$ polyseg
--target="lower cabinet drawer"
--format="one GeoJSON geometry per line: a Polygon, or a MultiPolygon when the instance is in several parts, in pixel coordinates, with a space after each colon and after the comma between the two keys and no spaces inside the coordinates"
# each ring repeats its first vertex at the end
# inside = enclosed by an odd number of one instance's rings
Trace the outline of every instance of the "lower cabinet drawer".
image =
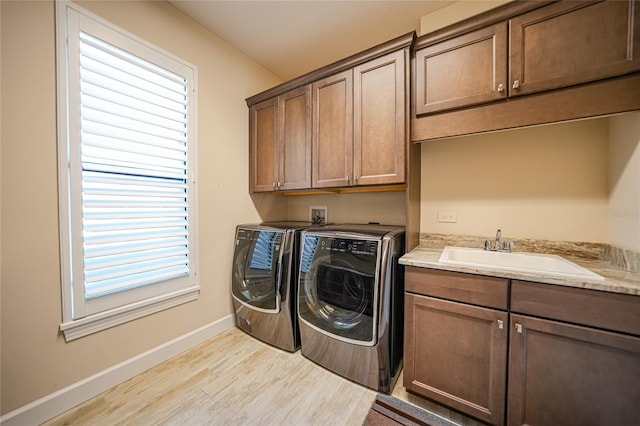
{"type": "Polygon", "coordinates": [[[405,291],[413,293],[482,306],[504,310],[508,310],[508,299],[509,283],[508,279],[462,273],[407,266],[405,270],[405,291]]]}
{"type": "Polygon", "coordinates": [[[511,286],[511,311],[515,313],[529,314],[535,316],[632,334],[640,336],[640,297],[632,295],[619,294],[587,289],[513,280],[511,286]]]}

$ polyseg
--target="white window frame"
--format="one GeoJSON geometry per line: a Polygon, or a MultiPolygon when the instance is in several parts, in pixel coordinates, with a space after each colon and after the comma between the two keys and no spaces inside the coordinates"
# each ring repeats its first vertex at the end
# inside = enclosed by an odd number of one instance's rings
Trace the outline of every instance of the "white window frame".
{"type": "Polygon", "coordinates": [[[197,67],[113,25],[69,1],[56,1],[56,24],[58,143],[58,161],[61,276],[63,317],[60,329],[68,341],[187,302],[197,299],[200,291],[198,269],[196,159],[197,135],[197,67]],[[84,32],[180,76],[187,81],[187,108],[188,196],[189,270],[186,276],[90,298],[85,298],[82,223],[82,200],[80,146],[80,88],[78,39],[80,31],[84,32]]]}

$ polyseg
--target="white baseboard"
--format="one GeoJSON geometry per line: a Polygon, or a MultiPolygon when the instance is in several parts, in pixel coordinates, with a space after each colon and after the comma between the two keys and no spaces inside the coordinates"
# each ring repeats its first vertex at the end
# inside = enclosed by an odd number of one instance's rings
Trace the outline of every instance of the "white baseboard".
{"type": "Polygon", "coordinates": [[[173,357],[235,326],[235,315],[231,314],[225,317],[163,344],[89,377],[39,399],[8,413],[0,418],[0,426],[14,426],[37,425],[62,413],[91,398],[173,357]]]}

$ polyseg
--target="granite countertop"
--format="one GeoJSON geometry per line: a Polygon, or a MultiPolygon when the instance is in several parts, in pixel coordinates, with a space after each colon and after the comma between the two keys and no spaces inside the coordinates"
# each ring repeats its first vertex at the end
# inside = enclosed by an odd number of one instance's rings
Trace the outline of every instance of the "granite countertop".
{"type": "MultiPolygon", "coordinates": [[[[604,280],[591,280],[587,278],[578,278],[546,275],[517,271],[498,270],[489,267],[454,265],[440,263],[439,259],[444,247],[437,247],[428,240],[426,245],[421,237],[421,244],[400,258],[399,263],[403,265],[450,271],[492,276],[526,281],[530,281],[596,290],[640,296],[640,273],[628,271],[609,262],[583,252],[569,250],[565,253],[553,252],[605,278],[604,280]]],[[[477,244],[461,245],[459,241],[448,245],[473,247],[477,244]]]]}

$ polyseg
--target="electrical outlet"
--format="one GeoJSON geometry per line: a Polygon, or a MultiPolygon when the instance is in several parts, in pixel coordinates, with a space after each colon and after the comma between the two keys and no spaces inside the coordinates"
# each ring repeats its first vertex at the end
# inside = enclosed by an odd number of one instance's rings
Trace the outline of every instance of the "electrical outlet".
{"type": "Polygon", "coordinates": [[[454,211],[438,211],[438,222],[443,223],[457,223],[457,213],[454,211]]]}

